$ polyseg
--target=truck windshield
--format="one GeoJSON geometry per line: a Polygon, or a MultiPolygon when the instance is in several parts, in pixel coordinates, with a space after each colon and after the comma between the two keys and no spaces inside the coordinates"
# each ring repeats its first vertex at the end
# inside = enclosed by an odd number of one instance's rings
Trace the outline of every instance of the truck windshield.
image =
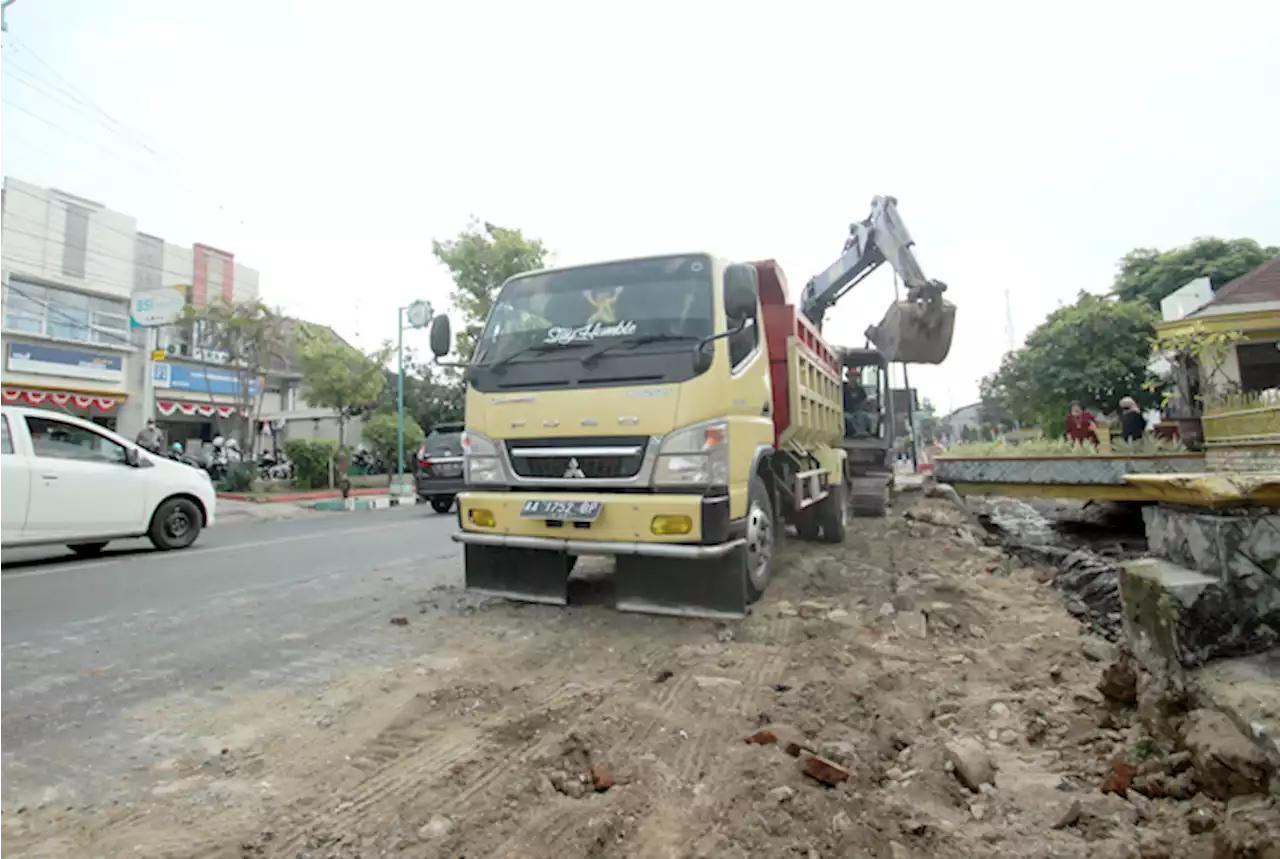
{"type": "Polygon", "coordinates": [[[516,387],[537,387],[554,380],[562,385],[605,384],[640,373],[635,382],[678,381],[693,374],[692,343],[714,333],[711,262],[705,255],[652,258],[553,271],[513,279],[502,288],[478,343],[469,377],[481,390],[516,387]],[[605,350],[603,346],[635,342],[633,348],[605,350]],[[580,361],[587,351],[598,353],[598,360],[580,361]],[[665,361],[652,360],[659,355],[669,356],[665,361]]]}

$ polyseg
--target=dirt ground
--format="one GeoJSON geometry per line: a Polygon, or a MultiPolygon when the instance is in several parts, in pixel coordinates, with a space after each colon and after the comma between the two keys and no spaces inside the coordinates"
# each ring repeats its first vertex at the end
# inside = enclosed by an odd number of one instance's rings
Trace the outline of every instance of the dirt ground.
{"type": "Polygon", "coordinates": [[[1167,752],[1145,736],[1132,711],[1097,691],[1110,645],[1089,636],[1045,583],[1045,572],[1018,566],[966,527],[954,507],[918,495],[901,497],[885,520],[857,520],[844,546],[786,543],[769,592],[746,621],[734,624],[623,614],[605,606],[600,582],[575,583],[578,605],[565,609],[474,601],[448,591],[431,594],[402,632],[420,641],[419,658],[399,664],[353,667],[317,693],[229,689],[219,706],[180,693],[132,714],[167,735],[201,738],[153,769],[151,795],[102,808],[4,810],[5,856],[144,857],[696,857],[1211,857],[1221,806],[1203,797],[1149,800],[1129,790],[1128,799],[1099,790],[1118,761],[1143,766],[1167,752]],[[810,777],[784,747],[798,741],[846,768],[851,777],[831,788],[810,777]],[[781,741],[760,746],[743,740],[767,726],[781,741]]]}

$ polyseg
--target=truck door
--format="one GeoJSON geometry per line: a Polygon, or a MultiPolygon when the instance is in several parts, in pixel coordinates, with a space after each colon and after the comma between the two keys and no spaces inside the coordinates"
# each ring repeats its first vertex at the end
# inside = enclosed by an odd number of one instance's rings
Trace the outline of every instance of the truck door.
{"type": "Polygon", "coordinates": [[[50,417],[26,416],[26,421],[32,448],[29,510],[25,530],[27,537],[53,540],[140,533],[146,528],[143,516],[148,486],[145,470],[127,465],[125,446],[85,427],[50,417]]]}
{"type": "Polygon", "coordinates": [[[2,471],[0,479],[0,527],[5,542],[15,541],[23,536],[28,513],[30,490],[30,459],[26,454],[16,452],[8,415],[2,415],[0,419],[1,447],[0,460],[2,471]]]}
{"type": "MultiPolygon", "coordinates": [[[[739,518],[746,514],[747,492],[754,451],[761,445],[771,445],[774,437],[769,361],[758,297],[757,271],[753,265],[735,265],[728,266],[725,273],[726,309],[742,302],[733,300],[731,293],[750,291],[755,297],[753,322],[741,332],[726,338],[729,368],[728,393],[730,432],[730,443],[735,449],[732,455],[730,469],[730,518],[739,518]]],[[[723,322],[728,330],[735,327],[741,322],[727,315],[723,322]]]]}

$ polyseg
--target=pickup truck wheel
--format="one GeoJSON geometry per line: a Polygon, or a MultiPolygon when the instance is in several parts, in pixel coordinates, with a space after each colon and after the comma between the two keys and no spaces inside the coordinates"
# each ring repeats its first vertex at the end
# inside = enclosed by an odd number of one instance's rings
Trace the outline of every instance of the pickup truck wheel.
{"type": "Polygon", "coordinates": [[[849,515],[848,494],[845,486],[843,482],[828,487],[828,495],[816,507],[815,518],[822,532],[821,541],[828,543],[842,543],[845,537],[849,515]]]}
{"type": "Polygon", "coordinates": [[[154,546],[161,551],[165,551],[186,548],[194,543],[200,532],[202,524],[202,518],[199,508],[191,501],[184,498],[174,498],[161,503],[154,513],[148,535],[154,546]]]}
{"type": "Polygon", "coordinates": [[[83,557],[92,557],[101,553],[108,544],[105,540],[100,542],[72,544],[67,547],[78,556],[83,557]]]}
{"type": "Polygon", "coordinates": [[[775,543],[775,522],[768,488],[761,476],[757,475],[752,478],[749,489],[745,539],[745,580],[748,602],[754,602],[760,598],[771,580],[773,554],[775,543]]]}
{"type": "Polygon", "coordinates": [[[454,501],[454,496],[433,496],[430,500],[432,508],[437,514],[447,514],[452,508],[454,501]]]}

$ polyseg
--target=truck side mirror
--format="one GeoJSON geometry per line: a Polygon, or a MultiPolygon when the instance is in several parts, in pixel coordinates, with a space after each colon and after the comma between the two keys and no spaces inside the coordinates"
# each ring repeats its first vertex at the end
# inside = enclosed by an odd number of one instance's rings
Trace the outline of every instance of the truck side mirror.
{"type": "Polygon", "coordinates": [[[754,266],[743,264],[732,264],[725,269],[724,277],[725,314],[729,319],[739,322],[756,317],[758,302],[758,276],[754,266]]]}
{"type": "Polygon", "coordinates": [[[451,349],[452,341],[451,328],[449,318],[444,315],[438,315],[433,318],[430,325],[429,335],[430,347],[436,358],[441,358],[448,354],[451,349]]]}

